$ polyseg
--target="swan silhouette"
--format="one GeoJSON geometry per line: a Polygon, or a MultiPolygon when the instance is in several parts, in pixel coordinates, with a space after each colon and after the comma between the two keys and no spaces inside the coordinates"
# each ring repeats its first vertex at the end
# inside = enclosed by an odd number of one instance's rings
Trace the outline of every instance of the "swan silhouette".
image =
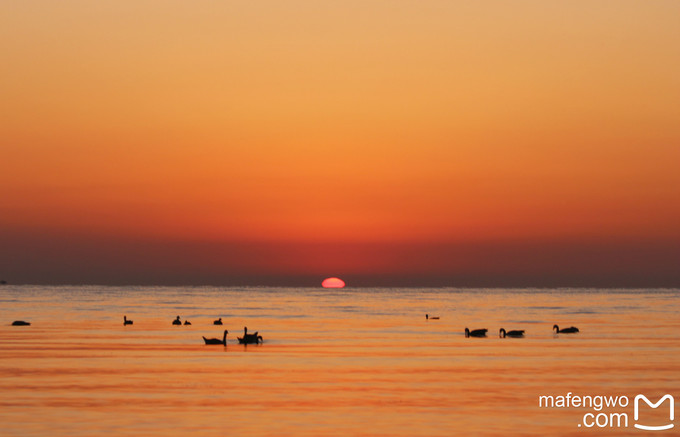
{"type": "Polygon", "coordinates": [[[503,328],[501,328],[499,332],[499,337],[503,338],[507,337],[516,338],[520,338],[524,337],[524,330],[515,330],[507,331],[503,328]]]}
{"type": "Polygon", "coordinates": [[[477,329],[470,331],[466,326],[465,331],[465,336],[466,338],[473,337],[478,337],[478,338],[482,337],[486,337],[487,329],[477,329]]]}
{"type": "Polygon", "coordinates": [[[213,324],[216,325],[220,325],[224,324],[222,322],[222,318],[218,318],[220,319],[214,321],[213,324]]]}
{"type": "Polygon", "coordinates": [[[177,316],[175,320],[171,323],[174,325],[180,325],[183,323],[180,320],[180,316],[177,316]]]}
{"type": "Polygon", "coordinates": [[[426,314],[426,320],[438,320],[441,318],[438,316],[434,316],[430,317],[429,314],[426,314]]]}
{"type": "Polygon", "coordinates": [[[210,338],[202,337],[206,345],[222,345],[226,346],[226,339],[228,332],[228,330],[224,330],[223,338],[224,339],[220,340],[217,338],[210,338]]]}
{"type": "Polygon", "coordinates": [[[124,317],[124,325],[133,325],[133,321],[132,320],[128,320],[125,315],[124,317]]]}
{"type": "Polygon", "coordinates": [[[29,326],[32,324],[29,322],[25,322],[27,321],[18,320],[20,321],[14,321],[12,324],[12,326],[29,326]]]}
{"type": "Polygon", "coordinates": [[[565,333],[565,334],[574,333],[578,333],[579,329],[573,326],[568,328],[560,329],[559,328],[557,324],[553,325],[553,329],[557,335],[558,334],[565,333]]]}
{"type": "Polygon", "coordinates": [[[260,343],[264,342],[262,336],[258,335],[258,334],[257,330],[255,333],[249,334],[248,335],[247,328],[248,327],[244,327],[244,333],[243,337],[237,337],[239,344],[254,344],[260,343]]]}

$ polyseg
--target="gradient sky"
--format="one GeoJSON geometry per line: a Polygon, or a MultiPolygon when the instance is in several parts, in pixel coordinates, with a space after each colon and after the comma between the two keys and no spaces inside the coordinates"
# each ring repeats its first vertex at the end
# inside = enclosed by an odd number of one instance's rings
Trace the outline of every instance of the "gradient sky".
{"type": "Polygon", "coordinates": [[[680,286],[680,2],[671,1],[564,2],[330,1],[185,2],[181,1],[23,1],[0,3],[0,277],[13,283],[266,284],[318,285],[325,276],[340,276],[351,285],[680,286]]]}

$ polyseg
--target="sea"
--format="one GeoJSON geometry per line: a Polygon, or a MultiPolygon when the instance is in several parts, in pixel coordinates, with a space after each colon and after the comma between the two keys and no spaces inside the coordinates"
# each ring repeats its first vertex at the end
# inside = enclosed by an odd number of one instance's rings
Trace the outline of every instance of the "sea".
{"type": "Polygon", "coordinates": [[[680,400],[680,289],[598,289],[346,288],[71,286],[0,285],[0,436],[487,436],[680,435],[678,404],[680,400]],[[245,328],[264,337],[262,344],[238,345],[245,328]],[[499,338],[499,329],[526,331],[524,338],[499,338]],[[486,338],[465,338],[464,329],[488,329],[486,338]],[[227,328],[227,345],[205,345],[202,337],[221,338],[227,328]],[[555,334],[553,326],[579,328],[578,334],[555,334]],[[637,427],[674,426],[668,430],[654,433],[637,427]],[[10,326],[15,319],[29,321],[31,326],[10,326]],[[192,325],[172,326],[177,316],[192,325]],[[135,323],[125,327],[124,315],[135,323]],[[223,326],[212,324],[221,317],[223,326]]]}

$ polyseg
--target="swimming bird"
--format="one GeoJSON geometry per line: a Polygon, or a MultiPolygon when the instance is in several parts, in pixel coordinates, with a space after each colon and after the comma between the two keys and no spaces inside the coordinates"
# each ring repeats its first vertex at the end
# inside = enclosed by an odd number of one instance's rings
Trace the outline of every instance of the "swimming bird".
{"type": "Polygon", "coordinates": [[[251,344],[255,343],[255,344],[263,342],[263,340],[262,336],[258,335],[258,331],[252,334],[248,334],[247,329],[247,327],[244,327],[244,333],[243,337],[237,337],[239,344],[251,344]]]}
{"type": "Polygon", "coordinates": [[[178,317],[171,323],[174,325],[180,325],[182,324],[180,320],[180,316],[176,316],[178,317]]]}
{"type": "Polygon", "coordinates": [[[557,335],[558,334],[565,333],[565,334],[574,333],[578,333],[579,329],[575,327],[571,326],[573,327],[565,328],[560,330],[557,324],[553,325],[553,329],[557,335]]]}
{"type": "Polygon", "coordinates": [[[441,318],[438,316],[434,316],[430,317],[429,314],[426,314],[426,320],[438,320],[441,318]]]}
{"type": "Polygon", "coordinates": [[[124,317],[124,325],[133,325],[133,321],[132,320],[128,320],[125,315],[124,317]]]}
{"type": "Polygon", "coordinates": [[[12,326],[29,326],[32,324],[29,322],[24,321],[18,320],[20,321],[14,321],[12,324],[12,326]]]}
{"type": "Polygon", "coordinates": [[[515,330],[507,331],[503,328],[501,328],[499,332],[499,337],[503,338],[508,337],[516,338],[520,338],[524,337],[524,330],[515,330]]]}
{"type": "Polygon", "coordinates": [[[190,324],[192,323],[187,320],[185,320],[184,323],[184,325],[192,325],[190,324]]]}
{"type": "Polygon", "coordinates": [[[466,338],[471,337],[478,337],[478,338],[482,337],[486,337],[487,329],[477,329],[470,331],[466,326],[465,331],[465,336],[466,338]]]}
{"type": "Polygon", "coordinates": [[[213,324],[216,325],[220,325],[224,324],[222,322],[222,318],[218,318],[220,319],[214,321],[213,324]]]}
{"type": "Polygon", "coordinates": [[[228,330],[224,330],[224,333],[222,341],[217,338],[211,338],[209,339],[203,336],[204,337],[202,337],[206,345],[222,345],[226,346],[226,339],[228,332],[228,330]]]}

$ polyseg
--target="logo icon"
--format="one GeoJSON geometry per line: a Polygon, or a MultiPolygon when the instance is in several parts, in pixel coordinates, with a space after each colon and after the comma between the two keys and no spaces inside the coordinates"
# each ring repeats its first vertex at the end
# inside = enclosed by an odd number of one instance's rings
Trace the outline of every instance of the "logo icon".
{"type": "MultiPolygon", "coordinates": [[[[651,408],[655,409],[661,405],[665,400],[669,400],[670,411],[669,418],[671,422],[674,421],[674,398],[669,394],[664,395],[657,403],[653,403],[645,396],[640,394],[635,397],[634,404],[634,420],[637,422],[639,418],[639,401],[642,400],[651,408]]],[[[652,431],[658,431],[670,429],[674,427],[673,423],[660,426],[652,426],[642,425],[635,423],[635,428],[652,431]]]]}

